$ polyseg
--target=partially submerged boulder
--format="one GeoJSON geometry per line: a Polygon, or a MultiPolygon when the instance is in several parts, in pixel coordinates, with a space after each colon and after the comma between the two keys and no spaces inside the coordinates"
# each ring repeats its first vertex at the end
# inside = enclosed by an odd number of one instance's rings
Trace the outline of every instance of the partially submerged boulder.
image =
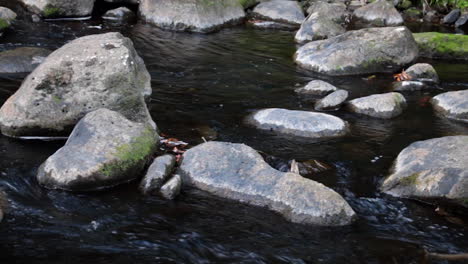
{"type": "Polygon", "coordinates": [[[468,60],[468,35],[449,34],[434,32],[427,32],[423,33],[414,33],[413,35],[418,45],[421,57],[434,58],[450,59],[461,60],[468,60]]]}
{"type": "Polygon", "coordinates": [[[298,2],[294,1],[270,0],[272,1],[263,2],[259,4],[253,9],[252,14],[255,17],[259,19],[272,21],[290,24],[298,26],[302,23],[305,18],[304,14],[301,7],[298,2]]]}
{"type": "Polygon", "coordinates": [[[143,98],[151,94],[150,76],[143,61],[138,55],[131,40],[118,33],[107,33],[98,35],[91,35],[74,40],[54,52],[26,78],[18,91],[7,100],[0,110],[0,128],[3,134],[14,137],[27,136],[44,136],[67,135],[73,127],[85,114],[100,108],[107,108],[118,112],[133,121],[153,123],[143,98]]]}
{"type": "Polygon", "coordinates": [[[342,90],[340,89],[330,94],[316,102],[314,109],[318,111],[329,110],[335,110],[339,108],[346,100],[348,97],[348,93],[346,90],[342,90]]]}
{"type": "Polygon", "coordinates": [[[391,195],[399,197],[434,198],[439,198],[448,199],[458,204],[468,207],[468,157],[467,153],[468,145],[468,136],[450,136],[415,142],[403,150],[398,156],[393,166],[390,176],[386,178],[381,187],[382,191],[391,195]]]}
{"type": "Polygon", "coordinates": [[[161,196],[166,199],[168,200],[172,200],[179,194],[182,187],[182,180],[180,176],[176,174],[171,178],[161,187],[160,192],[161,196]]]}
{"type": "Polygon", "coordinates": [[[132,21],[136,19],[136,15],[131,10],[126,7],[118,7],[120,8],[110,10],[105,13],[102,17],[103,19],[115,22],[127,22],[132,21]]]}
{"type": "Polygon", "coordinates": [[[144,194],[149,195],[153,195],[158,193],[164,183],[171,174],[176,164],[176,160],[175,156],[168,154],[155,158],[141,182],[139,186],[140,191],[144,194]]]}
{"type": "Polygon", "coordinates": [[[247,123],[262,130],[267,130],[279,134],[309,138],[327,138],[344,136],[348,131],[348,126],[346,122],[339,118],[331,115],[321,113],[273,108],[260,110],[250,115],[246,120],[247,123]]]}
{"type": "Polygon", "coordinates": [[[346,30],[341,25],[325,16],[323,16],[319,13],[311,13],[302,24],[299,30],[295,36],[295,41],[300,43],[312,41],[317,40],[325,39],[343,34],[346,30]]]}
{"type": "Polygon", "coordinates": [[[18,0],[21,2],[32,12],[47,18],[62,17],[79,17],[88,16],[92,13],[94,5],[95,0],[79,0],[81,1],[73,0],[18,0]]]}
{"type": "Polygon", "coordinates": [[[395,117],[401,114],[407,105],[405,99],[400,93],[392,92],[391,93],[379,94],[372,95],[351,100],[347,104],[349,110],[353,112],[377,118],[387,119],[395,117]]]}
{"type": "Polygon", "coordinates": [[[218,30],[222,27],[228,25],[237,24],[241,22],[245,16],[245,12],[239,0],[179,0],[175,1],[161,0],[141,0],[139,7],[139,13],[143,20],[160,28],[178,31],[185,31],[207,33],[218,30]]]}
{"type": "Polygon", "coordinates": [[[345,200],[337,193],[321,184],[293,173],[283,173],[270,167],[255,150],[245,145],[220,142],[208,142],[195,147],[189,150],[183,155],[183,159],[178,171],[182,177],[184,185],[189,185],[208,192],[220,197],[231,199],[258,206],[263,206],[279,213],[292,222],[318,225],[337,226],[350,224],[356,217],[355,213],[345,200]]]}
{"type": "Polygon", "coordinates": [[[89,191],[107,188],[136,179],[140,176],[157,147],[158,135],[149,124],[132,122],[119,113],[105,109],[100,109],[86,115],[76,126],[64,146],[46,160],[39,169],[37,177],[39,183],[47,188],[74,191],[89,191]]]}
{"type": "Polygon", "coordinates": [[[16,19],[17,16],[16,13],[9,9],[5,7],[0,7],[0,36],[5,29],[11,26],[12,22],[16,19]]]}
{"type": "Polygon", "coordinates": [[[311,42],[299,48],[295,55],[295,61],[299,66],[312,71],[330,75],[342,75],[363,74],[392,71],[399,69],[415,60],[418,55],[418,47],[410,31],[405,27],[386,27],[384,28],[370,28],[352,31],[347,32],[338,36],[324,40],[316,41],[311,42]]]}
{"type": "Polygon", "coordinates": [[[353,15],[357,22],[370,26],[379,26],[381,27],[402,25],[404,21],[401,15],[396,9],[392,3],[386,0],[378,0],[359,8],[354,11],[353,15]]]}
{"type": "Polygon", "coordinates": [[[337,90],[337,88],[331,84],[327,82],[320,80],[311,80],[306,86],[296,89],[295,92],[299,94],[308,95],[321,96],[326,95],[337,90]]]}
{"type": "Polygon", "coordinates": [[[31,47],[23,47],[14,49],[0,52],[0,73],[29,73],[33,71],[39,64],[41,64],[52,51],[43,48],[31,47]]]}
{"type": "Polygon", "coordinates": [[[394,91],[413,91],[427,89],[435,89],[439,87],[435,84],[439,84],[439,78],[437,73],[434,68],[430,64],[424,63],[418,63],[413,65],[406,70],[406,74],[412,78],[408,80],[398,82],[394,82],[392,85],[394,91]]]}
{"type": "Polygon", "coordinates": [[[468,123],[468,90],[463,90],[459,91],[455,91],[443,93],[436,96],[431,100],[433,106],[435,110],[443,115],[448,118],[459,121],[468,123]]]}

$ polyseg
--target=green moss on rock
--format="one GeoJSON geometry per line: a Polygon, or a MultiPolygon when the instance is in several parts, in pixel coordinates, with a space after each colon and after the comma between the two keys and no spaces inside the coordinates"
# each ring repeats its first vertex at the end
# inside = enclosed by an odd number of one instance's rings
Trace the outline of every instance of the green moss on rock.
{"type": "Polygon", "coordinates": [[[3,30],[9,27],[10,25],[10,24],[7,20],[3,19],[0,18],[0,30],[3,30]]]}
{"type": "Polygon", "coordinates": [[[45,17],[56,17],[60,15],[61,14],[61,10],[59,8],[49,5],[48,5],[44,8],[43,15],[45,17]]]}
{"type": "Polygon", "coordinates": [[[438,58],[457,59],[468,60],[468,36],[466,35],[447,34],[434,32],[426,32],[424,33],[414,33],[413,35],[418,45],[420,52],[420,56],[424,57],[433,58],[438,58]]]}
{"type": "Polygon", "coordinates": [[[409,176],[404,178],[400,181],[402,185],[409,186],[417,184],[418,181],[419,173],[413,173],[413,174],[409,176]]]}

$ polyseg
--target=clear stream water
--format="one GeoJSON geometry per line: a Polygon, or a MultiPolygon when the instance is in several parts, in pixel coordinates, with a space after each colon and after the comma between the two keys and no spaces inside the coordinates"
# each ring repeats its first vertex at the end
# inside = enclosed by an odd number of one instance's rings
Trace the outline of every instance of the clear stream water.
{"type": "MultiPolygon", "coordinates": [[[[10,207],[6,217],[0,225],[0,263],[187,263],[417,263],[423,249],[445,253],[460,253],[468,250],[467,224],[455,224],[450,218],[437,214],[433,206],[416,201],[389,197],[379,192],[378,187],[399,152],[414,141],[450,135],[468,134],[468,126],[448,121],[434,114],[426,99],[443,91],[468,89],[468,63],[452,61],[432,61],[442,80],[440,91],[405,93],[409,108],[400,116],[391,120],[372,119],[341,111],[332,113],[350,122],[352,133],[344,138],[319,142],[276,136],[243,125],[243,118],[256,109],[271,107],[311,110],[314,104],[295,95],[293,89],[313,79],[322,79],[350,92],[351,98],[389,91],[392,74],[377,74],[375,79],[365,80],[367,76],[341,77],[319,76],[296,68],[291,57],[296,49],[292,32],[254,30],[246,27],[238,27],[207,35],[165,32],[149,26],[139,24],[127,27],[113,27],[97,19],[85,22],[64,22],[24,24],[0,39],[0,51],[19,46],[38,46],[56,49],[68,41],[84,35],[118,30],[132,39],[138,52],[143,58],[152,76],[153,93],[149,106],[152,116],[164,133],[195,145],[201,143],[203,136],[221,141],[242,142],[274,158],[269,159],[274,167],[284,170],[288,161],[316,159],[333,165],[334,171],[307,176],[326,185],[341,193],[360,217],[352,226],[331,228],[294,224],[265,209],[248,206],[216,197],[197,190],[186,190],[174,201],[166,201],[156,197],[143,197],[137,190],[136,182],[98,193],[71,193],[42,189],[35,180],[36,169],[45,159],[63,145],[64,141],[17,140],[0,136],[0,186],[8,195],[10,207]]],[[[25,75],[0,76],[0,104],[18,89],[25,75]]]]}

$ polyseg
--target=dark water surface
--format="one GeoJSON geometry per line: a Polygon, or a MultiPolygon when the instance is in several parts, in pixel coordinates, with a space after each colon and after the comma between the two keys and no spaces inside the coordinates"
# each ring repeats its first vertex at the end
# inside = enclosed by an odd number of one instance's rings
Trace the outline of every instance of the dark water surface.
{"type": "MultiPolygon", "coordinates": [[[[317,77],[349,91],[352,98],[389,91],[392,74],[379,74],[369,80],[359,77],[333,77],[317,76],[296,68],[291,57],[296,49],[291,32],[261,31],[240,27],[209,35],[164,32],[145,25],[138,25],[121,29],[97,21],[41,23],[31,28],[28,24],[19,25],[0,40],[0,50],[21,46],[42,46],[55,49],[72,39],[85,35],[119,30],[134,41],[137,51],[143,57],[152,76],[153,94],[149,106],[152,116],[164,133],[195,145],[202,142],[201,136],[216,137],[218,141],[242,142],[281,161],[317,159],[333,165],[336,169],[325,175],[318,174],[312,177],[342,194],[359,216],[359,220],[349,227],[329,228],[293,224],[265,209],[252,207],[214,197],[201,191],[186,190],[174,201],[170,202],[154,197],[143,197],[138,192],[136,183],[128,184],[105,192],[80,194],[46,190],[38,185],[35,179],[36,169],[46,158],[63,145],[63,141],[52,142],[16,140],[0,136],[0,186],[8,195],[10,206],[7,216],[0,225],[0,263],[186,263],[418,263],[422,248],[443,253],[468,252],[468,233],[466,227],[434,212],[435,207],[419,202],[389,197],[380,193],[378,187],[399,152],[414,141],[450,135],[468,134],[468,127],[436,116],[427,102],[428,98],[445,90],[468,89],[468,64],[448,61],[432,61],[442,80],[440,91],[405,93],[409,108],[400,116],[391,120],[372,119],[341,111],[333,113],[349,122],[352,129],[351,135],[341,139],[320,142],[274,136],[242,125],[243,118],[255,109],[270,107],[311,110],[313,104],[294,95],[293,89],[317,77]]],[[[0,104],[19,88],[24,76],[0,76],[0,104]]],[[[277,161],[275,167],[285,166],[277,161]]]]}

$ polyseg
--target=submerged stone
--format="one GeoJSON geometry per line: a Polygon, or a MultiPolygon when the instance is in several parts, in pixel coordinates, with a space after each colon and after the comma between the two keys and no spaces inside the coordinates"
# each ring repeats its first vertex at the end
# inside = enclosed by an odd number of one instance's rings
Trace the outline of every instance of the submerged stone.
{"type": "Polygon", "coordinates": [[[141,0],[139,7],[139,13],[142,19],[149,23],[161,28],[176,31],[185,31],[205,33],[213,32],[225,26],[239,23],[245,18],[245,12],[239,0],[179,0],[175,1],[161,0],[141,0]]]}
{"type": "Polygon", "coordinates": [[[434,58],[452,59],[461,60],[468,60],[468,36],[464,35],[450,34],[434,32],[426,32],[424,33],[414,33],[413,35],[418,45],[421,57],[434,58]]]}
{"type": "Polygon", "coordinates": [[[443,93],[433,97],[431,101],[435,110],[443,115],[448,118],[451,119],[468,123],[468,90],[462,90],[460,91],[455,91],[443,93]]]}
{"type": "Polygon", "coordinates": [[[312,71],[330,75],[347,75],[394,71],[401,68],[416,59],[418,55],[418,47],[410,31],[405,27],[386,27],[382,28],[369,28],[347,32],[338,36],[323,40],[311,42],[299,48],[295,54],[295,61],[301,67],[312,71]]]}
{"type": "Polygon", "coordinates": [[[86,115],[75,127],[65,145],[46,160],[39,169],[37,177],[39,183],[47,188],[74,191],[88,191],[104,189],[136,179],[140,176],[157,147],[158,136],[154,129],[147,124],[133,122],[116,112],[105,109],[100,109],[86,115]]]}
{"type": "Polygon", "coordinates": [[[41,64],[52,51],[47,49],[32,47],[23,47],[10,50],[0,52],[0,73],[27,73],[31,72],[40,64],[41,64]]]}
{"type": "Polygon", "coordinates": [[[397,197],[438,198],[444,198],[461,205],[468,207],[468,157],[467,153],[468,145],[468,136],[449,136],[447,137],[437,138],[413,143],[402,151],[395,160],[391,174],[386,178],[381,187],[384,192],[397,197]]]}
{"type": "Polygon", "coordinates": [[[338,226],[350,224],[356,217],[355,213],[345,200],[337,193],[326,186],[293,173],[284,173],[276,170],[269,166],[255,150],[245,145],[220,142],[208,142],[195,147],[189,150],[183,155],[183,159],[178,171],[182,178],[184,184],[206,191],[220,197],[226,198],[257,206],[262,206],[279,213],[292,222],[328,226],[338,226]]]}
{"type": "Polygon", "coordinates": [[[310,138],[324,138],[344,136],[348,131],[348,126],[346,122],[339,118],[331,115],[305,111],[291,110],[275,108],[266,109],[260,110],[249,116],[246,120],[247,123],[262,130],[267,130],[277,134],[281,134],[295,136],[310,138]]]}
{"type": "Polygon", "coordinates": [[[45,136],[68,135],[75,124],[86,114],[100,108],[106,108],[119,112],[132,121],[147,122],[155,126],[147,109],[144,97],[151,94],[150,76],[143,61],[134,49],[132,41],[118,33],[108,33],[97,35],[91,35],[74,40],[55,51],[26,78],[20,88],[5,103],[0,110],[0,129],[4,135],[16,137],[25,136],[45,136]]]}
{"type": "Polygon", "coordinates": [[[351,100],[347,104],[349,110],[353,112],[373,117],[387,119],[395,117],[401,114],[407,105],[405,99],[400,93],[392,92],[391,93],[379,94],[372,95],[351,100]]]}

